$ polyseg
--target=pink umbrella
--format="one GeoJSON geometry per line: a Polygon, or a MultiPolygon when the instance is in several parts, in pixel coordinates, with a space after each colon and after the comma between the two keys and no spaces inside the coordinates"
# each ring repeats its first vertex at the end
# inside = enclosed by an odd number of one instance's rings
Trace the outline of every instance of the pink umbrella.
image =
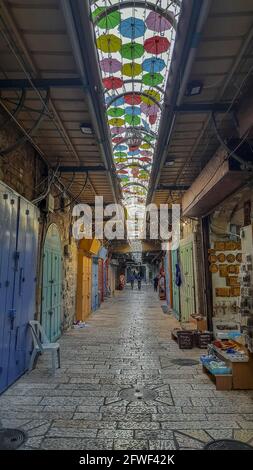
{"type": "Polygon", "coordinates": [[[111,130],[111,134],[122,134],[127,130],[123,127],[112,127],[111,130]]]}
{"type": "Polygon", "coordinates": [[[146,157],[151,157],[153,154],[153,152],[145,150],[141,151],[140,150],[140,154],[146,157]]]}
{"type": "Polygon", "coordinates": [[[159,108],[156,104],[152,105],[149,105],[145,103],[142,103],[140,107],[141,108],[141,112],[148,116],[152,115],[156,115],[158,113],[159,109],[159,108]]]}
{"type": "Polygon", "coordinates": [[[121,70],[122,66],[122,63],[116,59],[108,58],[106,58],[100,61],[100,63],[101,69],[106,73],[115,73],[121,70]]]}
{"type": "Polygon", "coordinates": [[[147,17],[145,22],[148,29],[160,33],[165,31],[171,29],[172,26],[170,22],[165,18],[159,14],[153,11],[151,11],[147,17]]]}

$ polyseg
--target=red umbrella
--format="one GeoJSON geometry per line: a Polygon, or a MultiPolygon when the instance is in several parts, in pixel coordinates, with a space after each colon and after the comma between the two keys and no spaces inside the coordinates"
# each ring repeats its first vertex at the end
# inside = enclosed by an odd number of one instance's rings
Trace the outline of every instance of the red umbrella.
{"type": "Polygon", "coordinates": [[[152,125],[156,123],[157,118],[157,114],[153,114],[155,115],[150,115],[149,118],[149,123],[152,125]]]}
{"type": "Polygon", "coordinates": [[[144,41],[144,49],[149,53],[158,55],[159,54],[165,52],[169,49],[170,45],[170,43],[168,39],[164,37],[156,36],[149,38],[144,41]]]}
{"type": "Polygon", "coordinates": [[[149,163],[151,162],[151,158],[147,157],[142,157],[138,160],[149,163]]]}
{"type": "Polygon", "coordinates": [[[128,94],[127,96],[126,94],[124,98],[126,103],[133,106],[133,105],[137,105],[141,103],[141,97],[139,95],[135,94],[128,94]]]}
{"type": "Polygon", "coordinates": [[[116,137],[112,139],[112,142],[116,144],[120,144],[120,143],[124,142],[124,138],[118,137],[116,137]]]}
{"type": "Polygon", "coordinates": [[[122,87],[123,85],[123,81],[121,78],[113,77],[103,78],[103,84],[105,88],[109,90],[112,89],[114,90],[122,87]]]}
{"type": "Polygon", "coordinates": [[[133,152],[134,151],[139,150],[139,146],[129,146],[129,151],[133,152]]]}
{"type": "Polygon", "coordinates": [[[116,172],[119,174],[128,174],[128,171],[123,169],[120,170],[116,172]]]}

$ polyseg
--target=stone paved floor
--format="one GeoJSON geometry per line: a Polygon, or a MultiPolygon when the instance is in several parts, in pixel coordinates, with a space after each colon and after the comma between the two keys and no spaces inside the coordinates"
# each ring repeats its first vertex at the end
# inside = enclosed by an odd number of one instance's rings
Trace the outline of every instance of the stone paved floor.
{"type": "Polygon", "coordinates": [[[200,365],[181,367],[172,364],[172,358],[199,358],[200,350],[181,351],[170,336],[170,331],[175,325],[175,320],[163,312],[151,286],[140,292],[127,290],[117,294],[116,298],[107,300],[99,311],[90,317],[86,329],[69,331],[61,338],[62,367],[53,378],[48,369],[48,360],[44,355],[33,372],[24,376],[0,397],[0,416],[2,427],[17,427],[26,431],[28,438],[23,449],[124,449],[200,449],[207,442],[215,438],[233,438],[253,443],[253,391],[219,392],[202,372],[200,365]],[[130,401],[125,389],[134,389],[134,401],[130,401]],[[150,399],[137,397],[151,391],[154,396],[150,399]]]}

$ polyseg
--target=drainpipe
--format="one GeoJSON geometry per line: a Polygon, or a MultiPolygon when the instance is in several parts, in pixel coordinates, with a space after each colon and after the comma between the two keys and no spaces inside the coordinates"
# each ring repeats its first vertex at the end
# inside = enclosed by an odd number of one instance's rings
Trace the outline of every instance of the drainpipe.
{"type": "MultiPolygon", "coordinates": [[[[82,50],[80,44],[74,17],[74,13],[72,7],[78,7],[77,0],[74,0],[74,5],[71,6],[72,1],[66,0],[61,0],[61,6],[67,27],[67,29],[72,46],[73,53],[83,85],[86,97],[90,116],[93,128],[97,137],[98,143],[101,153],[103,163],[107,171],[107,174],[111,185],[111,189],[113,193],[114,201],[116,204],[118,200],[115,189],[116,185],[112,177],[111,170],[113,166],[112,155],[112,150],[110,144],[107,125],[101,121],[100,117],[97,114],[99,111],[93,101],[90,84],[89,84],[85,67],[82,50]]],[[[89,5],[86,1],[82,3],[82,10],[84,11],[84,15],[90,18],[89,5]]],[[[93,37],[93,33],[90,27],[88,31],[84,31],[83,36],[88,33],[93,37]]],[[[97,67],[97,70],[99,70],[97,63],[97,57],[95,53],[93,61],[97,67]]],[[[92,55],[92,51],[86,52],[92,55]]]]}
{"type": "MultiPolygon", "coordinates": [[[[174,87],[171,86],[172,90],[171,107],[173,110],[175,106],[179,106],[183,98],[185,90],[192,68],[193,63],[196,56],[198,45],[200,41],[202,30],[206,21],[213,0],[204,0],[200,2],[195,0],[192,10],[190,13],[192,18],[189,27],[193,24],[194,17],[197,17],[196,22],[196,26],[191,34],[190,45],[187,49],[187,37],[185,42],[186,52],[186,59],[182,53],[181,62],[177,70],[176,77],[174,81],[174,87]],[[179,90],[175,85],[180,82],[180,78],[183,74],[183,78],[179,90]],[[186,61],[185,66],[184,61],[186,61]]],[[[167,138],[162,148],[164,149],[161,158],[158,172],[155,177],[155,181],[151,188],[151,198],[154,191],[155,191],[159,181],[161,172],[167,157],[167,149],[175,122],[176,115],[172,110],[172,113],[169,118],[170,122],[169,127],[165,127],[169,130],[166,132],[167,138]]],[[[184,3],[182,7],[184,7],[184,3]]]]}

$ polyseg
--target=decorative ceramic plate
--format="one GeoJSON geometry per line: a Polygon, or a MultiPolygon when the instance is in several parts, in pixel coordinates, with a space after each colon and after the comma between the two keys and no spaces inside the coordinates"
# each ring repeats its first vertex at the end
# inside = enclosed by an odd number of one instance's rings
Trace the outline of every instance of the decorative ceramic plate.
{"type": "Polygon", "coordinates": [[[216,263],[217,261],[217,256],[212,254],[208,257],[209,262],[212,263],[216,263]]]}
{"type": "Polygon", "coordinates": [[[239,263],[243,262],[242,261],[242,254],[240,253],[239,252],[236,256],[236,261],[239,263]]]}
{"type": "Polygon", "coordinates": [[[222,263],[224,263],[226,259],[226,257],[224,253],[220,253],[217,257],[219,262],[222,263]]]}
{"type": "Polygon", "coordinates": [[[236,259],[235,255],[231,254],[228,254],[226,258],[229,263],[234,263],[235,259],[236,259]]]}
{"type": "Polygon", "coordinates": [[[217,265],[213,263],[213,264],[210,265],[209,269],[211,273],[217,273],[218,271],[218,266],[217,265]]]}

